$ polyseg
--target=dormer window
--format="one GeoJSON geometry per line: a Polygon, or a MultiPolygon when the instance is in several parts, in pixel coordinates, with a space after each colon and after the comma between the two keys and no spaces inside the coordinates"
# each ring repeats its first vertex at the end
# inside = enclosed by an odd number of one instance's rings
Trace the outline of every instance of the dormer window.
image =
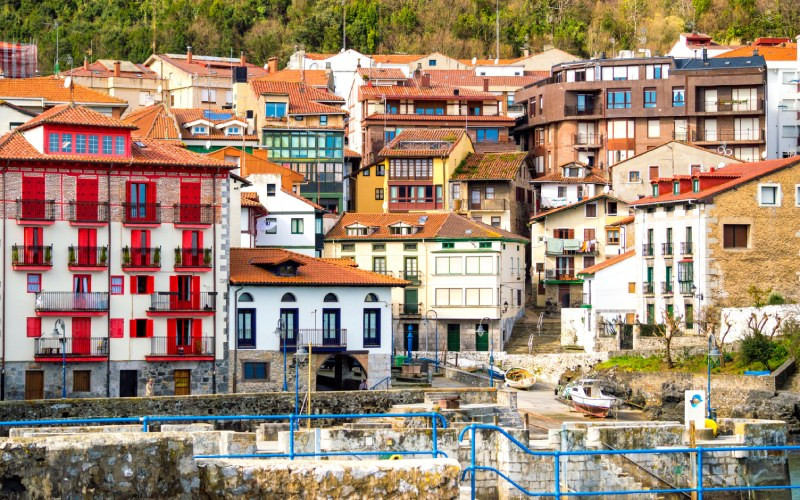
{"type": "Polygon", "coordinates": [[[65,153],[72,153],[72,134],[65,133],[61,135],[61,151],[65,153]]]}
{"type": "Polygon", "coordinates": [[[358,224],[354,224],[346,227],[346,236],[364,236],[368,235],[369,228],[366,226],[358,224]]]}
{"type": "Polygon", "coordinates": [[[673,194],[677,195],[680,194],[680,185],[679,181],[674,181],[673,184],[673,194]]]}
{"type": "Polygon", "coordinates": [[[583,177],[583,169],[579,167],[568,167],[564,168],[564,176],[570,178],[579,178],[583,177]]]}
{"type": "Polygon", "coordinates": [[[659,191],[658,184],[653,184],[652,189],[652,196],[654,197],[658,197],[659,195],[659,191]]]}
{"type": "Polygon", "coordinates": [[[203,125],[196,125],[192,127],[192,134],[194,135],[207,134],[207,127],[203,125]]]}
{"type": "Polygon", "coordinates": [[[123,157],[127,155],[127,134],[99,131],[95,133],[77,133],[55,130],[46,131],[46,154],[65,154],[90,155],[119,156],[123,157]]]}
{"type": "Polygon", "coordinates": [[[700,188],[700,184],[699,179],[694,179],[692,180],[693,192],[699,192],[700,188]]]}
{"type": "Polygon", "coordinates": [[[410,235],[416,233],[416,228],[408,224],[403,223],[399,223],[389,227],[390,234],[395,235],[410,235]]]}
{"type": "Polygon", "coordinates": [[[289,263],[280,265],[278,269],[279,273],[279,276],[288,277],[292,277],[297,276],[297,265],[289,263]]]}
{"type": "Polygon", "coordinates": [[[227,136],[236,135],[240,135],[241,133],[241,128],[237,126],[230,126],[226,128],[225,133],[227,136]]]}

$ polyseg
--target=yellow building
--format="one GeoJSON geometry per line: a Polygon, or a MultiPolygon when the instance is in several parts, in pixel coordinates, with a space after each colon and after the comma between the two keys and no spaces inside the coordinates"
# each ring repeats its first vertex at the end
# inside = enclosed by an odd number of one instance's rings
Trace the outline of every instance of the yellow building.
{"type": "Polygon", "coordinates": [[[456,169],[474,150],[470,136],[462,129],[411,129],[400,132],[379,154],[379,161],[360,169],[352,174],[355,184],[355,212],[384,212],[449,211],[451,206],[447,184],[456,169]]]}

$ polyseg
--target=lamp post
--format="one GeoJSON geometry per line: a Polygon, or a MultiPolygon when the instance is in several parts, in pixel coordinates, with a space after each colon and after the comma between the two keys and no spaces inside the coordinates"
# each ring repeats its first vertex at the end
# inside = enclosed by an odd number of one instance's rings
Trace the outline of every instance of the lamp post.
{"type": "Polygon", "coordinates": [[[286,339],[287,332],[284,326],[282,317],[278,321],[277,329],[282,345],[283,349],[283,386],[282,391],[286,393],[288,389],[287,382],[287,337],[286,339]]]}
{"type": "Polygon", "coordinates": [[[58,318],[55,322],[52,335],[59,338],[60,342],[62,358],[62,399],[66,398],[66,348],[65,325],[62,319],[58,318]],[[60,326],[61,333],[60,335],[58,330],[60,326]]]}
{"type": "MultiPolygon", "coordinates": [[[[303,345],[298,343],[297,348],[295,354],[295,409],[294,414],[298,415],[300,411],[299,394],[299,365],[307,358],[307,354],[303,345]]],[[[295,425],[299,428],[299,423],[295,425]]]]}
{"type": "Polygon", "coordinates": [[[432,313],[434,314],[435,328],[435,369],[437,373],[439,368],[438,363],[438,313],[434,310],[428,310],[426,314],[426,321],[430,321],[429,315],[432,313]]]}
{"type": "Polygon", "coordinates": [[[490,330],[490,321],[488,317],[484,317],[480,321],[477,332],[478,336],[481,336],[485,334],[489,334],[490,348],[490,353],[489,362],[490,366],[489,370],[490,382],[490,387],[494,387],[493,366],[494,359],[493,356],[493,341],[492,336],[490,330]],[[484,320],[486,320],[487,328],[484,332],[483,326],[484,320]]]}
{"type": "Polygon", "coordinates": [[[707,388],[707,418],[712,419],[711,394],[711,359],[721,357],[721,353],[716,346],[716,341],[715,336],[713,333],[708,336],[708,350],[707,365],[708,369],[707,388]]]}

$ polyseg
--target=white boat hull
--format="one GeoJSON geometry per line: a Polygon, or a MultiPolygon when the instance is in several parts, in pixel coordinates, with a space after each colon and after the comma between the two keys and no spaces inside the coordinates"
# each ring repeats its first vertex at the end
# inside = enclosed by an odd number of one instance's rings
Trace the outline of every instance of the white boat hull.
{"type": "Polygon", "coordinates": [[[519,368],[511,368],[505,372],[505,381],[507,386],[513,388],[526,390],[533,386],[536,382],[536,376],[527,370],[519,368]]]}

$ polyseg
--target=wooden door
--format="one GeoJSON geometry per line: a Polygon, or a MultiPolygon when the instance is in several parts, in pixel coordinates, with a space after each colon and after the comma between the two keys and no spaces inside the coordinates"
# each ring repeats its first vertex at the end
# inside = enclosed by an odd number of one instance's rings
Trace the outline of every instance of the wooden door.
{"type": "Polygon", "coordinates": [[[447,324],[447,347],[448,351],[452,352],[456,352],[460,351],[460,324],[447,324]]]}
{"type": "Polygon", "coordinates": [[[174,370],[173,374],[174,382],[174,396],[191,395],[191,370],[174,370]]]}
{"type": "Polygon", "coordinates": [[[120,370],[119,385],[119,397],[137,397],[138,381],[138,372],[135,370],[120,370]]]}
{"type": "Polygon", "coordinates": [[[77,355],[91,355],[91,318],[85,317],[74,317],[72,320],[72,354],[77,355]]]}
{"type": "Polygon", "coordinates": [[[200,210],[201,184],[198,182],[187,182],[183,181],[180,186],[180,206],[179,221],[182,223],[197,223],[201,222],[200,217],[200,210]]]}
{"type": "Polygon", "coordinates": [[[22,184],[22,198],[23,202],[22,211],[22,217],[25,219],[31,219],[40,220],[44,219],[45,213],[45,181],[44,177],[40,177],[24,176],[22,184]]]}
{"type": "Polygon", "coordinates": [[[25,400],[38,399],[44,399],[44,382],[43,371],[26,371],[25,376],[25,400]]]}
{"type": "Polygon", "coordinates": [[[98,221],[98,179],[93,179],[77,178],[75,221],[98,221]]]}

